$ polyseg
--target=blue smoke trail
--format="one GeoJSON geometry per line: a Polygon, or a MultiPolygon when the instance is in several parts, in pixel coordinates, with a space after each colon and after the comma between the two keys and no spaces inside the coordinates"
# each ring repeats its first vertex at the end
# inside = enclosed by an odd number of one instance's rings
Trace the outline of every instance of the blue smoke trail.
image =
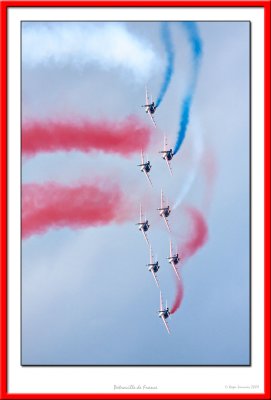
{"type": "Polygon", "coordinates": [[[168,88],[173,73],[174,65],[174,51],[168,22],[162,22],[161,29],[161,34],[163,42],[165,46],[167,57],[167,64],[165,72],[164,77],[156,103],[155,103],[157,108],[158,107],[162,101],[168,88]]]}
{"type": "Polygon", "coordinates": [[[174,155],[178,152],[183,142],[189,122],[190,115],[190,111],[195,89],[197,80],[198,73],[202,52],[202,43],[199,34],[197,26],[195,22],[182,22],[182,25],[185,29],[188,36],[188,39],[191,45],[193,56],[193,67],[191,81],[189,86],[184,100],[182,103],[181,112],[180,125],[179,129],[176,143],[173,151],[174,155]]]}

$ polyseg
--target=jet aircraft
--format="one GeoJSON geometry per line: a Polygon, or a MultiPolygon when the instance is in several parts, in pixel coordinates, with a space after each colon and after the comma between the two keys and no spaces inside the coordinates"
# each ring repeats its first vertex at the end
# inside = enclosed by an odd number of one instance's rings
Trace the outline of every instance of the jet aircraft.
{"type": "Polygon", "coordinates": [[[160,308],[158,312],[159,317],[161,318],[169,334],[170,334],[170,330],[168,325],[166,321],[167,318],[170,317],[170,312],[166,302],[166,308],[163,308],[162,294],[160,290],[160,308]]]}
{"type": "Polygon", "coordinates": [[[164,204],[163,196],[163,192],[161,189],[161,203],[160,208],[156,209],[158,210],[161,217],[163,217],[164,220],[167,227],[170,233],[170,228],[167,219],[171,212],[170,206],[169,205],[165,207],[164,204]]]}
{"type": "Polygon", "coordinates": [[[172,149],[167,150],[167,140],[165,135],[164,137],[164,147],[162,151],[159,151],[159,153],[163,154],[162,158],[166,161],[170,174],[173,175],[171,167],[170,162],[172,159],[174,155],[172,149]]]}
{"type": "Polygon", "coordinates": [[[142,233],[148,245],[149,245],[149,242],[146,233],[148,230],[150,226],[148,221],[145,216],[145,220],[143,220],[142,211],[142,207],[140,203],[140,223],[139,221],[136,225],[140,226],[139,227],[139,229],[142,233]]]}
{"type": "Polygon", "coordinates": [[[180,280],[180,277],[178,272],[176,266],[180,261],[180,259],[178,253],[173,254],[172,247],[172,243],[170,239],[170,255],[171,256],[167,257],[169,263],[171,264],[174,271],[178,279],[180,280]]]}
{"type": "Polygon", "coordinates": [[[148,269],[152,274],[155,280],[157,286],[159,289],[159,283],[156,274],[158,271],[160,267],[158,261],[154,262],[152,254],[152,249],[150,245],[150,261],[148,265],[147,263],[148,269]]]}
{"type": "Polygon", "coordinates": [[[150,117],[155,127],[156,127],[156,124],[153,115],[155,112],[157,107],[152,99],[152,95],[151,98],[151,102],[149,99],[147,87],[145,88],[146,92],[146,104],[145,104],[141,106],[145,108],[145,111],[150,117]]]}
{"type": "Polygon", "coordinates": [[[141,153],[141,164],[137,165],[139,166],[142,172],[144,172],[145,175],[152,187],[152,183],[150,179],[149,174],[150,171],[152,166],[151,167],[150,161],[146,161],[145,163],[144,158],[144,156],[142,150],[141,153]]]}

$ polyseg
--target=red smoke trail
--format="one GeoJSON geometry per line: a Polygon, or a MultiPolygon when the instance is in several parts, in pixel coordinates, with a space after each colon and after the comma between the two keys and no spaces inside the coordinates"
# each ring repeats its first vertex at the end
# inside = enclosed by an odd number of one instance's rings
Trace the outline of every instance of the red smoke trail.
{"type": "Polygon", "coordinates": [[[204,202],[204,210],[208,209],[210,205],[213,192],[213,189],[217,172],[217,163],[215,155],[212,149],[210,148],[205,150],[204,154],[203,154],[201,163],[202,165],[202,169],[204,173],[206,183],[205,187],[204,202]]]}
{"type": "Polygon", "coordinates": [[[22,187],[22,237],[26,238],[34,234],[40,234],[45,232],[50,228],[58,228],[62,227],[79,228],[104,225],[115,222],[119,223],[128,219],[131,212],[131,206],[124,195],[116,185],[111,187],[101,188],[95,183],[89,185],[85,184],[81,184],[76,186],[66,186],[55,183],[47,183],[45,184],[24,184],[22,187]]]}
{"type": "Polygon", "coordinates": [[[96,122],[88,120],[73,123],[62,121],[27,121],[23,123],[22,146],[22,151],[25,156],[33,156],[39,152],[68,151],[76,150],[84,152],[94,151],[93,150],[119,154],[123,156],[128,156],[134,153],[138,153],[141,149],[145,150],[149,144],[152,130],[149,126],[144,124],[135,116],[131,116],[120,122],[100,121],[96,122]]]}
{"type": "Polygon", "coordinates": [[[170,311],[171,314],[174,314],[180,306],[183,298],[183,293],[184,293],[182,281],[178,279],[177,280],[177,276],[175,279],[176,283],[176,294],[174,302],[172,307],[170,311]]]}
{"type": "Polygon", "coordinates": [[[206,242],[208,238],[208,227],[203,215],[200,211],[195,208],[186,206],[186,211],[190,218],[192,223],[188,237],[187,241],[180,246],[180,252],[181,260],[184,262],[196,253],[198,249],[202,247],[206,242]]]}
{"type": "MultiPolygon", "coordinates": [[[[185,242],[180,246],[179,251],[182,264],[195,254],[206,242],[208,238],[208,227],[203,215],[200,211],[195,208],[191,207],[186,207],[186,211],[190,218],[192,223],[191,229],[186,242],[185,242]]],[[[176,278],[176,285],[177,283],[175,299],[171,310],[171,314],[177,311],[181,304],[183,297],[183,286],[181,281],[178,282],[176,278]]]]}

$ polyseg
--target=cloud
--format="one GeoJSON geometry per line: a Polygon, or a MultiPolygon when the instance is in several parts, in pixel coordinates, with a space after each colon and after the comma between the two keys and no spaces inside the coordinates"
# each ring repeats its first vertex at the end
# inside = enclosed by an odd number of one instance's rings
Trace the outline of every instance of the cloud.
{"type": "Polygon", "coordinates": [[[81,69],[92,64],[97,64],[105,70],[113,68],[120,68],[126,70],[131,73],[136,80],[141,81],[148,79],[156,67],[158,62],[157,57],[150,43],[144,38],[137,36],[129,31],[124,23],[119,23],[64,23],[57,23],[46,24],[40,23],[23,24],[22,37],[22,60],[24,66],[32,68],[42,65],[56,65],[60,67],[68,64],[73,66],[74,68],[81,69]]]}

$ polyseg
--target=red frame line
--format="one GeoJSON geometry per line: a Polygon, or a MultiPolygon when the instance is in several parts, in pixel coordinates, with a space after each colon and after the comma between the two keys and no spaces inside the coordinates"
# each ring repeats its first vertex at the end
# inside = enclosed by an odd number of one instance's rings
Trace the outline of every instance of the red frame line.
{"type": "Polygon", "coordinates": [[[1,56],[0,71],[1,92],[0,117],[1,134],[0,139],[0,177],[1,197],[0,202],[1,224],[0,257],[1,261],[0,282],[1,293],[0,298],[1,323],[0,340],[1,357],[0,362],[0,399],[128,399],[179,399],[183,398],[188,399],[270,399],[270,305],[270,183],[271,179],[270,172],[270,64],[270,0],[231,0],[173,1],[158,0],[140,1],[115,0],[109,1],[76,1],[72,0],[54,1],[40,1],[34,0],[10,1],[0,0],[0,17],[1,25],[0,52],[1,56]],[[265,182],[264,201],[265,223],[264,227],[265,241],[264,245],[265,271],[264,296],[265,300],[264,343],[265,348],[264,367],[264,394],[218,394],[127,394],[105,394],[32,394],[8,393],[7,382],[7,11],[9,7],[41,7],[173,7],[264,7],[264,31],[265,40],[264,47],[264,68],[265,92],[264,96],[265,104],[264,109],[265,143],[264,156],[265,182]]]}
{"type": "Polygon", "coordinates": [[[264,176],[264,216],[265,220],[264,229],[264,234],[265,238],[264,241],[265,279],[264,296],[265,302],[264,335],[264,347],[265,351],[264,366],[264,371],[265,393],[267,393],[269,398],[271,397],[270,386],[270,343],[271,339],[270,332],[270,319],[271,309],[270,305],[271,301],[270,288],[270,270],[271,266],[270,257],[270,223],[271,219],[270,214],[270,184],[271,180],[270,171],[270,150],[271,146],[270,139],[271,130],[270,121],[270,108],[271,104],[270,99],[271,87],[270,76],[271,67],[270,58],[271,60],[270,49],[271,44],[270,41],[271,34],[270,23],[271,16],[270,9],[270,1],[264,6],[264,35],[265,39],[264,50],[264,85],[265,91],[264,98],[265,102],[264,113],[264,128],[265,132],[264,145],[264,176]]]}
{"type": "Polygon", "coordinates": [[[198,0],[186,0],[182,1],[178,0],[126,0],[94,0],[92,1],[84,0],[11,0],[0,0],[3,5],[4,9],[11,7],[88,7],[265,7],[269,4],[270,0],[198,0]]]}

